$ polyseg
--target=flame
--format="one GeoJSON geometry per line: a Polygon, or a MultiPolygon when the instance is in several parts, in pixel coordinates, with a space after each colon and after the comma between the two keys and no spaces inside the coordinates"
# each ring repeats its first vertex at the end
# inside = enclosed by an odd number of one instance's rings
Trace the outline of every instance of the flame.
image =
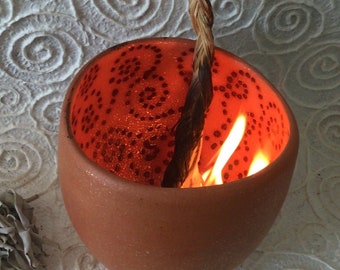
{"type": "Polygon", "coordinates": [[[269,158],[260,150],[259,150],[254,157],[254,158],[249,168],[248,175],[249,176],[258,172],[264,168],[269,164],[269,158]]]}
{"type": "Polygon", "coordinates": [[[210,185],[214,185],[223,184],[222,175],[222,170],[223,168],[239,145],[242,139],[246,126],[246,119],[245,115],[241,114],[237,119],[234,124],[227,138],[221,147],[219,154],[213,167],[202,174],[202,179],[205,182],[201,184],[205,186],[210,185]]]}
{"type": "MultiPolygon", "coordinates": [[[[215,162],[213,166],[202,174],[202,186],[217,185],[223,184],[222,171],[224,167],[235,151],[242,140],[246,127],[246,117],[244,114],[240,114],[236,120],[227,138],[219,150],[218,155],[215,162]]],[[[256,153],[253,159],[249,168],[247,176],[249,176],[258,172],[264,168],[270,163],[269,158],[264,152],[264,151],[260,149],[256,153]]]]}

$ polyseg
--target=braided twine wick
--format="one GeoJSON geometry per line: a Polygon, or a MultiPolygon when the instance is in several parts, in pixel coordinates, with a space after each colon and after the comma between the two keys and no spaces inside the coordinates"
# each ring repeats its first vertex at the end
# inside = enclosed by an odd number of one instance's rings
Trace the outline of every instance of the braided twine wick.
{"type": "Polygon", "coordinates": [[[200,156],[202,141],[202,135],[204,124],[205,114],[211,102],[213,94],[211,75],[211,67],[214,56],[214,40],[212,32],[213,18],[212,6],[209,0],[189,0],[190,4],[189,9],[191,19],[193,27],[197,35],[197,39],[194,52],[193,69],[193,77],[186,98],[180,119],[176,127],[174,154],[164,174],[162,185],[164,187],[199,187],[203,182],[202,177],[198,169],[198,163],[200,156]]]}

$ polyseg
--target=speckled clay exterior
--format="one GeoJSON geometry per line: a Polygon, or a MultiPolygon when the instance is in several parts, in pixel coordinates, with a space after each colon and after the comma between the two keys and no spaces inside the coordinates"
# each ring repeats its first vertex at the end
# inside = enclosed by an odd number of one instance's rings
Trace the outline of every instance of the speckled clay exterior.
{"type": "Polygon", "coordinates": [[[281,207],[286,195],[295,164],[298,146],[298,133],[294,117],[284,101],[280,98],[290,125],[290,134],[287,144],[278,157],[268,166],[257,174],[222,185],[198,188],[181,189],[153,187],[126,180],[99,166],[86,156],[75,141],[69,125],[70,102],[75,84],[86,70],[86,66],[71,85],[66,95],[61,117],[58,155],[59,177],[66,207],[73,224],[84,243],[95,257],[110,269],[232,269],[242,262],[255,248],[261,241],[273,223],[281,207]]]}

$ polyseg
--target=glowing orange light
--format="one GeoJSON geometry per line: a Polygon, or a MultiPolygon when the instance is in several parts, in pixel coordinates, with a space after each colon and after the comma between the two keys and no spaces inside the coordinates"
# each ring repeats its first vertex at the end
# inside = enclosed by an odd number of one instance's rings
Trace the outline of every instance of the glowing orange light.
{"type": "MultiPolygon", "coordinates": [[[[202,186],[217,185],[223,184],[222,174],[222,170],[237,148],[241,142],[245,132],[246,128],[246,115],[241,114],[236,120],[227,138],[219,150],[218,155],[215,162],[213,166],[202,174],[202,186]]],[[[250,165],[247,176],[254,174],[266,167],[270,162],[269,158],[262,150],[258,150],[255,155],[250,165]]]]}
{"type": "Polygon", "coordinates": [[[246,126],[246,119],[245,115],[240,115],[235,122],[227,138],[221,147],[219,154],[212,168],[208,170],[202,174],[203,181],[202,185],[206,186],[210,185],[214,185],[223,184],[222,175],[222,170],[225,165],[228,161],[240,143],[244,134],[246,126]]]}
{"type": "Polygon", "coordinates": [[[254,158],[249,168],[248,175],[249,176],[258,172],[264,168],[269,164],[269,160],[267,156],[260,150],[259,150],[254,157],[254,158]]]}

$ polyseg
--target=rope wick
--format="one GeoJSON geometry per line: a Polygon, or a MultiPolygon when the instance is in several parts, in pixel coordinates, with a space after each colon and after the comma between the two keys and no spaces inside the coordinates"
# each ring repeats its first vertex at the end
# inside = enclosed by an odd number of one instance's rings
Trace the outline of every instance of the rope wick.
{"type": "Polygon", "coordinates": [[[204,126],[205,114],[211,102],[213,94],[211,74],[211,67],[214,56],[214,40],[212,32],[213,18],[212,6],[209,0],[190,0],[189,9],[192,25],[197,35],[194,53],[193,66],[193,76],[186,98],[180,119],[177,125],[175,133],[175,145],[173,157],[165,171],[162,183],[162,187],[188,187],[199,186],[202,181],[201,175],[198,169],[198,164],[200,156],[202,143],[202,135],[204,126]]]}

